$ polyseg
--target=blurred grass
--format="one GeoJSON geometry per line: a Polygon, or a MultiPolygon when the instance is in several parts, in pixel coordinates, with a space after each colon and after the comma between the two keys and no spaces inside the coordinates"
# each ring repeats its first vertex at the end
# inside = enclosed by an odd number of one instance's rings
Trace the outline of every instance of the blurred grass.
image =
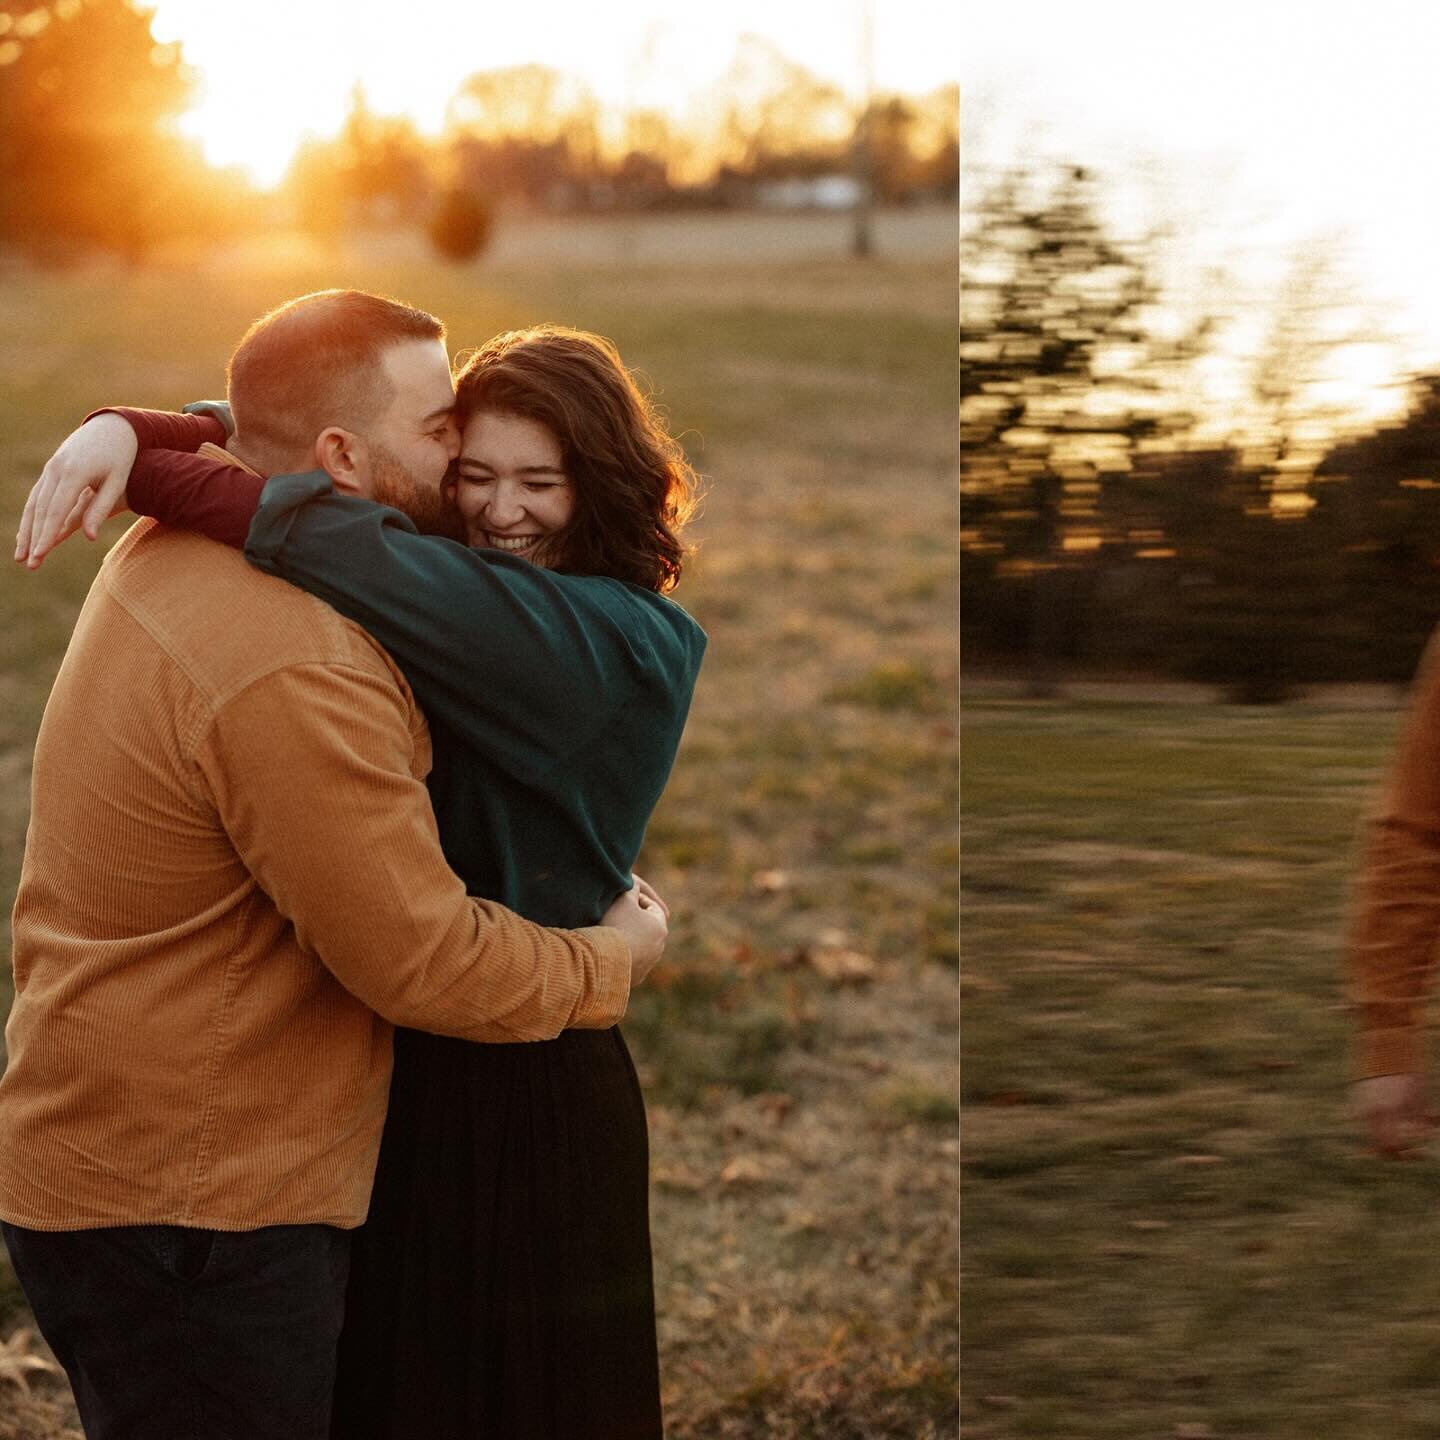
{"type": "Polygon", "coordinates": [[[1344,1007],[1341,937],[1360,817],[1392,742],[1397,713],[1300,706],[1259,710],[1201,705],[1028,705],[975,702],[964,714],[964,1015],[965,1409],[968,1435],[1116,1437],[1186,1433],[1256,1437],[1421,1437],[1440,1433],[1440,1263],[1432,1246],[1438,1157],[1390,1166],[1363,1156],[1346,1107],[1348,1016],[1344,1007]]]}
{"type": "MultiPolygon", "coordinates": [[[[709,485],[696,554],[678,594],[712,639],[684,750],[639,864],[674,906],[669,965],[635,996],[626,1027],[651,1103],[657,1286],[669,1432],[676,1436],[936,1436],[953,1433],[955,1405],[955,614],[955,281],[953,264],[887,262],[659,269],[470,269],[338,261],[331,265],[11,277],[0,312],[0,510],[14,517],[50,449],[89,409],[108,401],[167,406],[222,392],[224,355],[256,314],[306,289],[352,284],[396,295],[444,316],[457,351],[513,326],[549,319],[602,331],[649,380],[709,485]],[[857,985],[828,984],[805,959],[818,943],[843,944],[873,960],[874,978],[857,985]]],[[[72,542],[35,575],[1,571],[0,878],[7,917],[22,855],[30,751],[43,703],[101,550],[72,542]]]]}

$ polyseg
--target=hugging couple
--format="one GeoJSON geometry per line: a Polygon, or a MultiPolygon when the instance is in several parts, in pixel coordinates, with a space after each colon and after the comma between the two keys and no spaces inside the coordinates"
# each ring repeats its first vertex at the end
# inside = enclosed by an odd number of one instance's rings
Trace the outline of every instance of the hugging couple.
{"type": "Polygon", "coordinates": [[[695,477],[607,341],[552,326],[497,336],[453,377],[439,320],[362,291],[327,291],[297,299],[255,322],[229,361],[227,406],[97,412],[47,463],[22,516],[16,558],[35,568],[57,543],[126,506],[144,516],[108,553],[78,620],[36,741],[31,819],[14,919],[15,999],[0,1097],[0,1229],[41,1331],[66,1369],[90,1440],[471,1440],[645,1440],[662,1434],[649,1235],[646,1115],[617,1020],[664,947],[668,911],[630,868],[673,763],[706,640],[672,600],[695,477]]]}

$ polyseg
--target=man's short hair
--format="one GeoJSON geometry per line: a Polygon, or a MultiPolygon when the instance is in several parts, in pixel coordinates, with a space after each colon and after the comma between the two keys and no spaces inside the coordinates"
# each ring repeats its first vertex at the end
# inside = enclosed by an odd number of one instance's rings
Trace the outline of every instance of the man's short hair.
{"type": "Polygon", "coordinates": [[[445,340],[444,326],[435,316],[380,296],[357,290],[331,289],[292,299],[254,322],[231,355],[227,371],[228,397],[235,420],[237,452],[267,471],[304,462],[317,434],[331,425],[362,433],[388,407],[394,391],[381,362],[384,350],[398,343],[415,340],[445,340]]]}

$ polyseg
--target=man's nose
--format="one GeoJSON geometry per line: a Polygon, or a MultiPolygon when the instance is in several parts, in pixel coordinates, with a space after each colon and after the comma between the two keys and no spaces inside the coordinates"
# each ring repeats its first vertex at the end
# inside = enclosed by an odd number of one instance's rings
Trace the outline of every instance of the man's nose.
{"type": "Polygon", "coordinates": [[[462,442],[461,431],[456,421],[452,418],[447,427],[446,443],[449,457],[452,461],[458,458],[462,442]]]}

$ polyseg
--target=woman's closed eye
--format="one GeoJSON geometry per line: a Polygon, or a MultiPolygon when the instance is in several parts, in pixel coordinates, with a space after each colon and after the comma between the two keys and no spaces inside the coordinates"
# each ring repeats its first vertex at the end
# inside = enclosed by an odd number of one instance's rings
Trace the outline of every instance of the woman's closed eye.
{"type": "MultiPolygon", "coordinates": [[[[568,478],[561,476],[527,478],[520,482],[528,493],[543,493],[570,484],[568,478]]],[[[474,487],[495,485],[497,477],[491,474],[458,471],[455,476],[456,481],[474,487]]]]}

